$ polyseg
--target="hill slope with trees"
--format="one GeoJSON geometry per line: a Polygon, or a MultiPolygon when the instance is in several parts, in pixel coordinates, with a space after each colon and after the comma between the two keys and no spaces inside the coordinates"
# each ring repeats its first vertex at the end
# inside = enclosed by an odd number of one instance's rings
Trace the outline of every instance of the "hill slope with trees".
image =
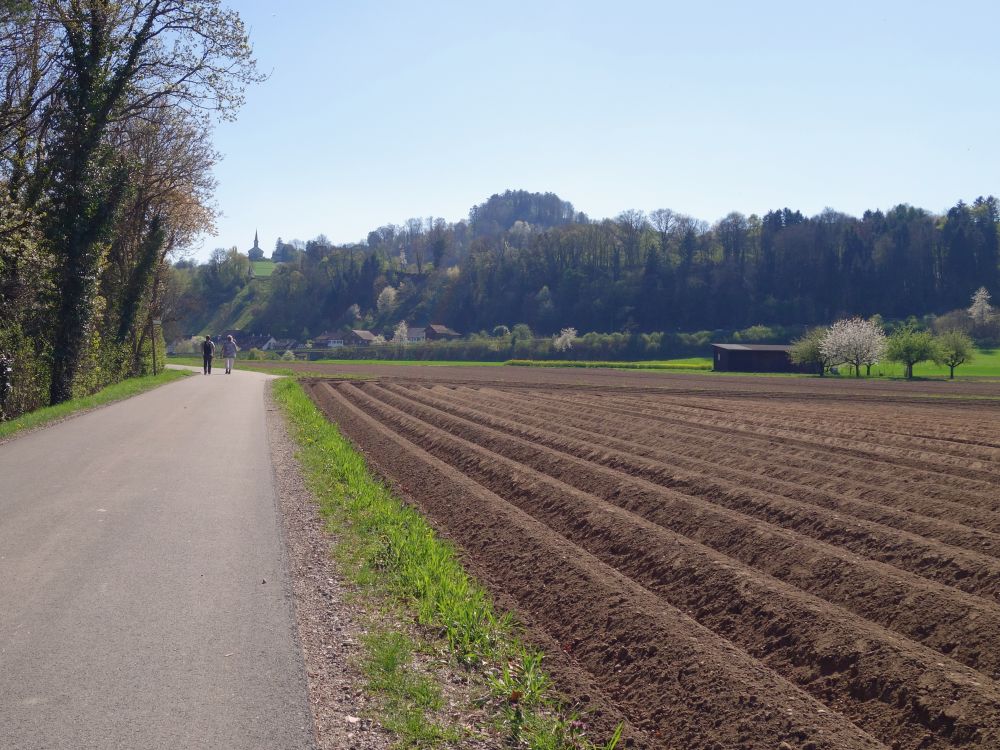
{"type": "Polygon", "coordinates": [[[755,325],[807,327],[851,315],[901,318],[939,314],[965,306],[977,287],[1000,287],[1000,207],[993,196],[958,203],[941,216],[903,203],[887,211],[867,210],[860,218],[829,210],[811,218],[786,207],[758,216],[732,212],[712,225],[667,209],[623,212],[613,219],[592,220],[556,195],[507,190],[472,208],[468,220],[417,219],[372,230],[363,244],[337,247],[323,237],[304,243],[278,243],[272,257],[280,262],[265,285],[249,279],[245,255],[219,250],[208,264],[175,267],[176,333],[193,333],[239,293],[249,298],[241,309],[245,329],[304,340],[330,328],[364,327],[389,336],[401,319],[413,324],[442,323],[464,333],[523,323],[539,334],[551,334],[571,326],[581,331],[640,332],[739,329],[755,325]]]}

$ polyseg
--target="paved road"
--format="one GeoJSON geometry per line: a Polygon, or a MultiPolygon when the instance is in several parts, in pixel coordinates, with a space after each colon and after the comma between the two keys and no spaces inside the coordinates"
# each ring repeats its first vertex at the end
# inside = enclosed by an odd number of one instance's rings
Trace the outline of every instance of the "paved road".
{"type": "Polygon", "coordinates": [[[201,374],[0,445],[0,748],[7,750],[63,749],[140,750],[229,749],[277,750],[312,747],[312,728],[302,656],[297,642],[279,518],[276,514],[263,397],[265,375],[240,371],[228,377],[219,369],[208,378],[201,374]]]}

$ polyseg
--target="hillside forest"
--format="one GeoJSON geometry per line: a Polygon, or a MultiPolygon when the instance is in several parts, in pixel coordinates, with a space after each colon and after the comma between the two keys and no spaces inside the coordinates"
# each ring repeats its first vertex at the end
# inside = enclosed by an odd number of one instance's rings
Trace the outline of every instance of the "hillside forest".
{"type": "Polygon", "coordinates": [[[465,334],[522,324],[538,335],[554,334],[564,328],[629,335],[654,332],[731,331],[757,326],[799,330],[850,315],[880,315],[888,320],[938,315],[967,307],[975,289],[1000,287],[1000,212],[995,196],[957,203],[941,215],[903,204],[853,217],[830,209],[811,217],[785,207],[757,216],[732,212],[712,225],[664,208],[649,213],[629,209],[610,219],[592,220],[556,195],[507,190],[472,208],[467,220],[450,223],[438,218],[414,219],[373,229],[364,242],[337,247],[322,236],[307,242],[276,242],[269,278],[254,278],[252,262],[264,259],[262,250],[252,259],[235,249],[215,251],[208,263],[177,262],[173,267],[169,335],[180,336],[232,328],[304,341],[324,331],[364,327],[389,338],[401,319],[413,326],[439,322],[465,334]]]}

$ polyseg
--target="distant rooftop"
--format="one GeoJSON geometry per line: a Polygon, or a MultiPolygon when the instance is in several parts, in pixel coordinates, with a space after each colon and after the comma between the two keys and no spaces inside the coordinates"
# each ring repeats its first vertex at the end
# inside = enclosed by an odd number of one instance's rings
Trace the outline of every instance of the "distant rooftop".
{"type": "Polygon", "coordinates": [[[752,344],[712,344],[713,347],[733,351],[778,351],[787,352],[791,350],[791,345],[774,345],[752,344]]]}

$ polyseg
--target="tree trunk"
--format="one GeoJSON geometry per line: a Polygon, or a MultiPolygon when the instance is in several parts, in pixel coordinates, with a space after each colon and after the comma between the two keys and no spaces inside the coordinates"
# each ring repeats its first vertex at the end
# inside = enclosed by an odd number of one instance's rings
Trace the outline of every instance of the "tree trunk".
{"type": "Polygon", "coordinates": [[[955,365],[949,365],[950,369],[950,374],[949,379],[954,379],[954,373],[955,365]]]}
{"type": "Polygon", "coordinates": [[[67,260],[67,266],[63,272],[60,287],[61,299],[53,341],[53,356],[50,389],[50,403],[54,405],[72,399],[73,385],[84,350],[89,343],[88,329],[91,318],[91,303],[96,285],[94,278],[86,278],[79,265],[67,260]]]}

